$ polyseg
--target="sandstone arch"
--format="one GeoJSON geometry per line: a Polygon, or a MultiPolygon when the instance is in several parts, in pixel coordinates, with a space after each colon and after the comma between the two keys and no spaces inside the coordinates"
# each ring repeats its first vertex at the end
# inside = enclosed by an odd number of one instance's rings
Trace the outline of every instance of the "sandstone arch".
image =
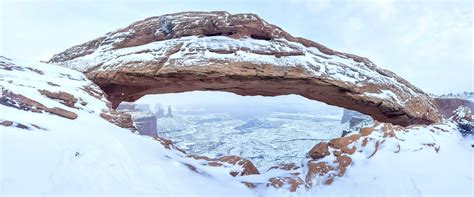
{"type": "Polygon", "coordinates": [[[402,125],[419,124],[427,124],[439,121],[439,116],[431,98],[423,92],[392,72],[379,68],[366,58],[335,51],[317,43],[305,39],[292,36],[278,27],[270,24],[253,14],[230,14],[226,12],[185,12],[154,17],[136,22],[125,28],[108,33],[104,36],[83,44],[75,46],[52,57],[49,62],[72,68],[83,72],[104,90],[115,107],[122,101],[134,101],[147,94],[170,93],[197,90],[215,90],[231,92],[241,95],[258,95],[271,96],[289,94],[297,94],[305,97],[368,114],[380,121],[402,125]]]}

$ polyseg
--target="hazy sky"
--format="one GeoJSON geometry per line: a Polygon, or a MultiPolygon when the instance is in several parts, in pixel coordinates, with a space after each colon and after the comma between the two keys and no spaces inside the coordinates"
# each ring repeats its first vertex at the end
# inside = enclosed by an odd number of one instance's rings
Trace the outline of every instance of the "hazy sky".
{"type": "Polygon", "coordinates": [[[379,66],[393,71],[427,92],[436,93],[474,91],[473,50],[473,1],[379,1],[375,0],[361,1],[308,1],[275,1],[234,1],[225,4],[223,0],[217,1],[200,0],[196,1],[148,1],[138,0],[120,1],[104,0],[100,1],[18,0],[0,0],[1,27],[0,36],[0,54],[12,58],[46,60],[54,54],[62,51],[71,46],[91,40],[111,31],[147,17],[182,11],[203,11],[224,10],[234,13],[256,13],[269,22],[278,25],[293,35],[308,38],[334,49],[367,57],[379,66]]]}

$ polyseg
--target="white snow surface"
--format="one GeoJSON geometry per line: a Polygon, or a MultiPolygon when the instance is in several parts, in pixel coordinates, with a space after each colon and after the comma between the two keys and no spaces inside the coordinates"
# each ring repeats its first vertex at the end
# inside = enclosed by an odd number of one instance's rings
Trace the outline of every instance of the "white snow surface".
{"type": "MultiPolygon", "coordinates": [[[[14,127],[5,127],[0,125],[1,158],[0,163],[0,196],[19,195],[155,195],[178,196],[182,195],[203,196],[215,195],[219,196],[236,195],[250,196],[254,194],[245,186],[239,182],[230,180],[224,181],[228,176],[222,176],[228,171],[222,172],[217,168],[206,171],[210,176],[204,176],[193,172],[183,165],[181,160],[187,160],[188,164],[196,161],[182,157],[180,152],[166,149],[158,142],[149,137],[136,135],[127,130],[114,125],[99,117],[99,113],[106,108],[105,102],[90,96],[86,93],[78,90],[80,86],[92,84],[82,73],[58,66],[44,64],[36,62],[14,62],[24,68],[29,67],[43,71],[43,76],[29,70],[20,71],[16,70],[10,71],[1,70],[0,89],[6,89],[18,93],[42,103],[48,107],[56,106],[78,113],[78,118],[74,120],[67,119],[46,113],[34,113],[0,105],[0,121],[7,120],[18,122],[26,125],[35,124],[48,130],[26,130],[14,127]],[[51,91],[65,91],[85,100],[89,103],[83,110],[76,110],[65,106],[38,93],[36,89],[47,89],[51,91]],[[60,78],[61,74],[67,74],[79,81],[60,78]],[[45,84],[49,81],[62,86],[55,87],[45,84]],[[12,84],[8,83],[12,79],[12,84]]],[[[0,61],[9,61],[2,58],[0,61]]]]}
{"type": "MultiPolygon", "coordinates": [[[[403,196],[407,195],[412,196],[474,196],[474,152],[467,139],[463,139],[453,123],[446,123],[435,126],[424,127],[415,127],[407,132],[399,132],[396,136],[399,140],[386,140],[381,147],[373,157],[366,159],[374,151],[368,148],[361,153],[357,152],[352,156],[353,162],[350,168],[344,176],[329,187],[318,187],[315,192],[322,195],[347,195],[348,191],[356,196],[403,196]],[[434,147],[422,146],[422,144],[435,144],[434,147]],[[439,147],[439,153],[434,149],[439,147]],[[399,153],[393,153],[399,150],[399,153]]],[[[370,141],[368,147],[375,146],[370,141]]],[[[373,133],[372,137],[377,138],[373,133]]]]}
{"type": "Polygon", "coordinates": [[[336,118],[327,118],[319,116],[326,111],[320,110],[318,114],[298,112],[299,113],[282,112],[264,113],[253,116],[250,118],[240,118],[228,113],[215,113],[209,112],[201,114],[183,114],[177,111],[173,118],[161,118],[157,119],[157,127],[158,134],[169,139],[173,139],[175,145],[189,153],[207,156],[213,158],[224,155],[238,155],[251,160],[260,171],[264,171],[279,163],[300,163],[305,154],[317,143],[341,136],[343,130],[349,129],[349,124],[340,124],[340,120],[336,118]]]}
{"type": "MultiPolygon", "coordinates": [[[[79,195],[83,196],[124,195],[183,196],[322,196],[323,194],[349,196],[398,196],[403,195],[422,196],[431,195],[454,196],[473,196],[474,152],[450,122],[428,127],[415,126],[404,133],[397,133],[398,141],[393,138],[387,139],[372,158],[367,158],[372,152],[370,144],[361,152],[357,152],[352,156],[353,162],[348,168],[345,176],[336,178],[333,184],[328,186],[318,185],[308,190],[301,188],[294,194],[284,188],[276,189],[259,186],[253,191],[239,182],[264,183],[268,178],[285,172],[274,170],[257,175],[238,177],[230,177],[228,168],[199,166],[199,161],[184,157],[179,151],[166,149],[159,143],[148,137],[136,135],[125,129],[120,128],[99,117],[100,110],[106,109],[105,100],[98,100],[77,88],[91,83],[80,73],[66,68],[34,62],[14,62],[22,68],[29,67],[43,71],[43,75],[27,70],[0,70],[0,88],[18,93],[42,103],[48,107],[56,106],[70,110],[78,114],[78,119],[71,120],[46,113],[34,113],[0,105],[0,120],[10,120],[27,125],[35,124],[47,130],[36,129],[28,130],[0,125],[0,196],[21,195],[33,195],[44,196],[57,195],[66,196],[79,195]],[[81,109],[69,108],[38,93],[36,89],[47,89],[51,91],[65,91],[85,100],[89,104],[81,109]],[[183,163],[193,164],[203,173],[199,174],[188,169],[183,163]],[[440,148],[438,152],[423,143],[434,143],[440,148]],[[62,85],[58,87],[47,85],[47,81],[62,85]],[[395,153],[399,144],[400,151],[395,153]],[[72,77],[63,77],[65,73],[72,77]]],[[[381,138],[380,133],[374,132],[370,137],[381,138]]],[[[9,61],[1,57],[0,61],[9,61]]]]}

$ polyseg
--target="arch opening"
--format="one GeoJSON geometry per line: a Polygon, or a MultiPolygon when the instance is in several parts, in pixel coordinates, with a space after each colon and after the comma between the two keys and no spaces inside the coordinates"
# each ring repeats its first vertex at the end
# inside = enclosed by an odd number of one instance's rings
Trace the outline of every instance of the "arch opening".
{"type": "Polygon", "coordinates": [[[296,95],[288,95],[271,97],[257,96],[242,96],[232,93],[216,91],[193,91],[191,92],[151,95],[147,95],[132,103],[122,103],[117,109],[129,111],[138,127],[141,134],[153,136],[158,135],[172,140],[174,145],[191,154],[206,156],[213,158],[228,155],[237,155],[250,160],[261,170],[283,163],[298,163],[314,145],[324,140],[340,137],[365,125],[372,124],[373,120],[369,117],[354,112],[348,113],[349,111],[339,107],[312,100],[296,95]]]}

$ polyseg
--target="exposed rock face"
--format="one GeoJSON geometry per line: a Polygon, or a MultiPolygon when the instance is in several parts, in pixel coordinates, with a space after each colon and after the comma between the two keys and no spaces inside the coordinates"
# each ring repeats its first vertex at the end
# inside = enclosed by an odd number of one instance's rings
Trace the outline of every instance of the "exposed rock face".
{"type": "Polygon", "coordinates": [[[445,117],[446,118],[448,118],[452,116],[454,111],[460,107],[460,106],[464,106],[468,108],[472,111],[474,111],[474,103],[468,100],[463,99],[459,98],[435,98],[435,101],[438,108],[439,113],[445,117]]]}
{"type": "Polygon", "coordinates": [[[53,99],[56,99],[61,101],[61,103],[69,107],[75,107],[75,103],[79,100],[76,98],[72,95],[66,92],[61,92],[63,91],[57,92],[53,92],[46,90],[38,90],[41,94],[53,99]]]}
{"type": "Polygon", "coordinates": [[[325,142],[321,142],[317,144],[308,152],[309,156],[313,159],[317,159],[322,158],[330,154],[328,150],[328,144],[325,142]]]}
{"type": "Polygon", "coordinates": [[[1,93],[0,98],[0,104],[5,106],[12,107],[26,111],[29,111],[39,113],[46,112],[66,118],[71,119],[75,119],[77,118],[77,114],[73,112],[57,107],[50,108],[36,101],[24,96],[20,94],[16,94],[10,91],[6,90],[5,90],[1,87],[0,87],[2,91],[0,93],[1,93]]]}
{"type": "Polygon", "coordinates": [[[139,134],[154,137],[158,137],[157,132],[157,122],[155,114],[153,114],[150,110],[149,104],[140,104],[124,102],[117,107],[118,112],[121,113],[126,114],[130,116],[131,120],[130,119],[131,124],[134,124],[139,133],[139,134]]]}
{"type": "Polygon", "coordinates": [[[346,109],[343,110],[343,115],[341,119],[341,124],[348,122],[354,117],[356,116],[360,116],[364,115],[360,113],[359,112],[346,109]]]}
{"type": "Polygon", "coordinates": [[[343,111],[343,115],[341,119],[341,124],[343,124],[349,122],[349,127],[347,130],[343,130],[342,137],[343,137],[347,135],[352,132],[357,131],[366,126],[373,124],[373,119],[369,116],[356,111],[348,110],[349,109],[344,109],[343,111]]]}
{"type": "Polygon", "coordinates": [[[341,123],[344,123],[349,122],[350,124],[350,128],[352,128],[359,124],[360,123],[365,120],[370,120],[371,118],[371,117],[366,115],[359,112],[346,109],[343,110],[343,115],[341,119],[341,123]]]}
{"type": "Polygon", "coordinates": [[[111,123],[123,128],[125,128],[130,130],[133,132],[137,131],[137,128],[133,125],[133,121],[132,120],[131,115],[125,112],[115,110],[111,109],[108,109],[103,111],[100,114],[100,116],[111,123]]]}
{"type": "Polygon", "coordinates": [[[151,111],[150,106],[149,104],[137,103],[135,103],[135,109],[138,111],[144,111],[148,112],[151,111]]]}
{"type": "Polygon", "coordinates": [[[305,181],[301,178],[299,176],[301,173],[297,170],[301,170],[301,166],[299,166],[294,163],[288,163],[284,164],[281,164],[278,166],[271,167],[268,171],[268,172],[273,173],[270,171],[279,170],[283,170],[289,172],[282,175],[275,177],[270,178],[266,186],[271,186],[277,188],[281,188],[285,186],[292,192],[295,192],[299,187],[305,183],[305,181]]]}
{"type": "Polygon", "coordinates": [[[469,108],[465,106],[460,106],[459,108],[454,111],[454,115],[451,117],[449,118],[458,124],[458,128],[462,135],[473,134],[474,134],[474,120],[472,116],[472,110],[469,108]]]}
{"type": "Polygon", "coordinates": [[[150,112],[136,111],[138,112],[130,112],[132,118],[138,131],[141,135],[146,135],[154,137],[157,137],[157,120],[155,115],[150,112]]]}
{"type": "Polygon", "coordinates": [[[122,111],[136,111],[135,104],[133,103],[123,102],[115,109],[122,111]]]}
{"type": "MultiPolygon", "coordinates": [[[[52,115],[51,120],[58,116],[66,119],[77,120],[80,111],[84,111],[90,114],[95,114],[114,124],[132,131],[136,131],[129,114],[121,113],[109,108],[110,104],[106,99],[104,94],[100,88],[87,79],[82,73],[56,66],[39,63],[24,63],[20,64],[16,61],[0,56],[0,72],[2,76],[0,79],[0,105],[23,111],[47,115],[52,115]],[[88,105],[91,101],[94,105],[88,105]],[[63,87],[62,84],[68,84],[63,87]]],[[[31,122],[27,121],[23,122],[18,122],[10,120],[0,120],[1,125],[6,126],[10,126],[30,130],[34,129],[47,130],[47,122],[33,123],[34,117],[31,122]]],[[[65,120],[57,120],[60,122],[65,120]]],[[[9,116],[9,114],[4,115],[9,116]]]]}
{"type": "Polygon", "coordinates": [[[270,24],[253,14],[230,14],[226,12],[186,12],[153,17],[136,22],[125,28],[111,32],[102,37],[69,49],[52,57],[49,62],[75,69],[83,72],[104,90],[115,107],[122,101],[134,101],[147,94],[170,93],[198,90],[215,90],[231,92],[241,95],[258,95],[269,96],[295,94],[319,101],[369,114],[378,120],[402,125],[419,124],[427,124],[439,121],[439,116],[431,98],[408,82],[389,71],[379,68],[367,58],[335,51],[312,41],[292,36],[278,27],[270,24]]]}

